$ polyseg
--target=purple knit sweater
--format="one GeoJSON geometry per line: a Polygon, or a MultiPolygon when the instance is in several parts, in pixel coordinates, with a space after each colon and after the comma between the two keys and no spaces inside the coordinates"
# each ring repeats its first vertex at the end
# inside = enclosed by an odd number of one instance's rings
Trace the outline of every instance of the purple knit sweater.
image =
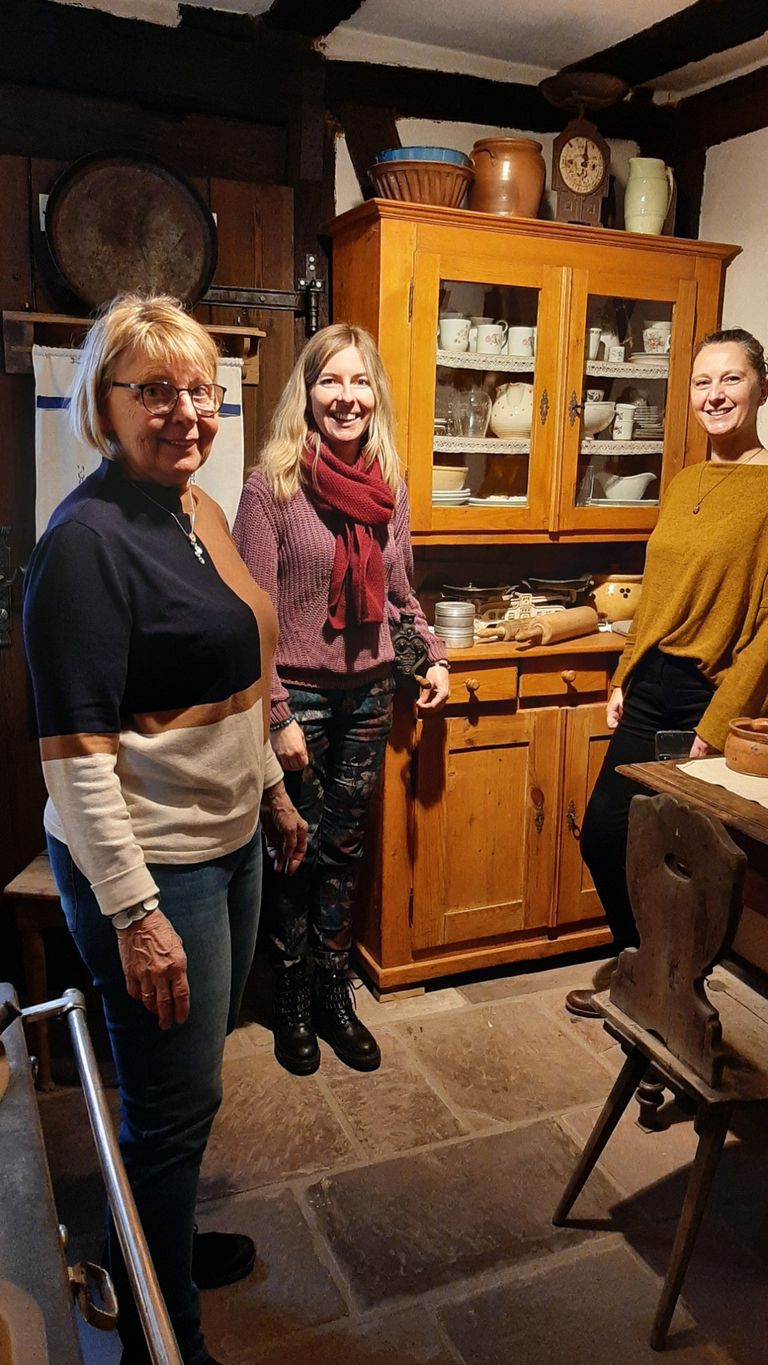
{"type": "Polygon", "coordinates": [[[354,625],[338,632],[328,622],[328,593],[336,539],[302,489],[289,501],[277,500],[261,471],[255,470],[244,486],[233,532],[236,545],[257,584],[270,596],[277,610],[280,632],[273,671],[271,723],[275,724],[291,715],[285,683],[327,689],[361,685],[388,674],[394,657],[389,625],[398,623],[401,610],[413,611],[417,630],[425,642],[431,663],[446,657],[444,643],[428,631],[426,620],[411,587],[413,566],[407,492],[404,480],[400,483],[383,550],[386,591],[386,620],[381,624],[354,625]]]}

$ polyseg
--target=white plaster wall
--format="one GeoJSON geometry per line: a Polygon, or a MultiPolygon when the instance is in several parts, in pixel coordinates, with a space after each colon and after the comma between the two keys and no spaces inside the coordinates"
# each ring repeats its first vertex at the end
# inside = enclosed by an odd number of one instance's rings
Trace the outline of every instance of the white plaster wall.
{"type": "MultiPolygon", "coordinates": [[[[768,127],[709,149],[706,160],[704,188],[699,235],[701,239],[740,244],[743,250],[727,271],[723,313],[723,326],[741,326],[752,332],[768,347],[768,272],[765,267],[768,254],[768,186],[765,169],[768,159],[768,127]]],[[[768,416],[764,408],[759,427],[761,440],[768,445],[768,416]]]]}
{"type": "MultiPolygon", "coordinates": [[[[551,149],[555,134],[536,133],[518,129],[462,123],[413,119],[400,119],[396,125],[403,146],[427,145],[448,147],[468,153],[475,142],[483,138],[497,136],[521,136],[534,138],[541,143],[547,171],[542,218],[553,217],[550,197],[551,149]]],[[[337,213],[341,213],[357,205],[362,198],[343,134],[337,141],[335,192],[337,213]]],[[[628,158],[638,152],[637,143],[610,139],[612,164],[611,169],[616,179],[618,223],[622,223],[624,190],[628,173],[628,158]]]]}

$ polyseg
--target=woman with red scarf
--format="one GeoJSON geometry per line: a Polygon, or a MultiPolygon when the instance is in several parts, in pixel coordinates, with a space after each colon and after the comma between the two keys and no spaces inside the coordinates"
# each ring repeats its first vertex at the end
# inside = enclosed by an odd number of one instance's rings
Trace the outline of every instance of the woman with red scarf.
{"type": "Polygon", "coordinates": [[[356,1015],[347,976],[353,908],[368,811],[383,760],[392,715],[394,650],[390,631],[404,610],[413,613],[430,662],[417,708],[425,715],[443,704],[448,694],[448,669],[441,640],[431,635],[411,587],[412,563],[407,495],[394,443],[392,409],[385,369],[372,338],[360,328],[339,323],[319,331],[304,348],[277,406],[260,466],[246,482],[234,530],[236,543],[255,580],[275,602],[280,628],[271,693],[271,738],[292,799],[309,826],[309,847],[303,865],[291,879],[279,875],[272,936],[277,974],[274,1017],[275,1055],[294,1074],[311,1074],[320,1065],[319,1034],[345,1064],[359,1070],[374,1070],[380,1063],[380,1047],[356,1015]]]}

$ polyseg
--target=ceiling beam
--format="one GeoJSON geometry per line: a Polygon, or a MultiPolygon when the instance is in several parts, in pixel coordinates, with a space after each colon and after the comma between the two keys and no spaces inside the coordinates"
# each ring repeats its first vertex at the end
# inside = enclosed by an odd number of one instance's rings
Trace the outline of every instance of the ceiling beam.
{"type": "MultiPolygon", "coordinates": [[[[456,121],[525,129],[534,132],[560,132],[570,117],[567,111],[555,109],[543,98],[537,87],[518,83],[505,83],[461,74],[403,67],[327,60],[325,64],[327,104],[334,113],[341,105],[392,110],[394,116],[456,121]]],[[[671,106],[654,105],[650,102],[626,101],[600,113],[597,120],[604,136],[635,140],[645,148],[649,144],[656,146],[668,136],[673,115],[671,106]]]]}
{"type": "Polygon", "coordinates": [[[274,30],[294,33],[313,38],[325,37],[341,23],[348,19],[362,7],[363,0],[273,0],[272,6],[261,17],[265,27],[274,30]]]}
{"type": "Polygon", "coordinates": [[[752,40],[768,32],[768,3],[764,0],[697,0],[683,10],[631,36],[623,41],[572,64],[567,69],[605,72],[622,78],[633,86],[645,83],[684,66],[752,40]]]}
{"type": "Polygon", "coordinates": [[[768,127],[768,65],[689,97],[676,105],[676,138],[681,149],[686,152],[699,148],[706,148],[768,127]]]}

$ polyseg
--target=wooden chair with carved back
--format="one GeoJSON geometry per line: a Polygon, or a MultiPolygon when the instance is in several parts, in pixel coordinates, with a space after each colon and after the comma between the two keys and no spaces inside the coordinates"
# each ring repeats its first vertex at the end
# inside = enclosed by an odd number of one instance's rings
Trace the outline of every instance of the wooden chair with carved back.
{"type": "Polygon", "coordinates": [[[703,983],[730,945],[739,919],[746,857],[718,822],[665,796],[634,798],[631,809],[626,875],[641,946],[622,952],[608,992],[595,997],[606,1027],[627,1057],[553,1216],[554,1225],[562,1225],[644,1076],[656,1071],[671,1090],[696,1102],[695,1129],[699,1138],[650,1339],[652,1348],[662,1350],[686,1272],[714,1174],[735,1106],[768,1099],[768,1036],[755,1040],[755,1014],[726,995],[728,1014],[725,1030],[703,983]]]}

